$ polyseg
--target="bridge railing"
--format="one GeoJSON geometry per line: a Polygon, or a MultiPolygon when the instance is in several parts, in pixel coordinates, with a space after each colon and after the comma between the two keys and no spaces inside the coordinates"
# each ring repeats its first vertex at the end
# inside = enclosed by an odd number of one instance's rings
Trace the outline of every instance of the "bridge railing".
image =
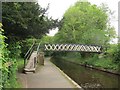
{"type": "Polygon", "coordinates": [[[37,55],[39,53],[40,49],[40,42],[37,47],[37,55]]]}
{"type": "Polygon", "coordinates": [[[74,51],[83,52],[96,53],[101,53],[102,51],[102,46],[94,45],[90,45],[76,44],[45,44],[44,46],[44,50],[47,51],[74,51]]]}
{"type": "Polygon", "coordinates": [[[25,55],[24,64],[24,73],[30,71],[35,72],[36,67],[38,62],[39,57],[37,56],[39,56],[40,48],[40,43],[38,44],[34,42],[33,43],[25,55]]]}
{"type": "Polygon", "coordinates": [[[24,57],[24,69],[25,67],[25,66],[27,62],[27,61],[32,53],[34,49],[35,43],[34,41],[33,43],[27,52],[24,57]]]}

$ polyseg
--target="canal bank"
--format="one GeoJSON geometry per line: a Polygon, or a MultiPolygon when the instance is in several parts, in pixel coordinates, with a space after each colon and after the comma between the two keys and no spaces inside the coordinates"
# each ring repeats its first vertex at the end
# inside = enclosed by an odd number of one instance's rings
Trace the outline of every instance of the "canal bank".
{"type": "Polygon", "coordinates": [[[91,68],[85,67],[78,64],[73,63],[60,59],[52,59],[51,61],[57,66],[65,73],[70,77],[81,86],[84,88],[119,88],[120,90],[120,76],[108,73],[98,70],[91,68]]]}
{"type": "MultiPolygon", "coordinates": [[[[72,58],[62,57],[62,58],[59,58],[59,57],[54,57],[59,59],[61,59],[72,63],[74,63],[85,67],[92,68],[92,69],[95,69],[100,71],[107,72],[107,73],[111,73],[111,74],[120,75],[120,65],[118,66],[119,67],[119,69],[115,70],[115,69],[111,69],[107,67],[97,66],[93,64],[89,64],[88,62],[85,62],[85,60],[83,60],[83,62],[80,62],[80,59],[75,59],[75,60],[74,59],[72,60],[72,58]]],[[[109,64],[106,65],[110,66],[109,64]]],[[[89,60],[86,60],[89,61],[89,60]]],[[[106,60],[106,61],[108,61],[106,60]]],[[[99,60],[100,61],[100,60],[99,60]]],[[[94,61],[93,61],[94,62],[94,61]]],[[[111,63],[112,64],[112,63],[111,63]]],[[[111,66],[112,66],[112,65],[111,66]]]]}
{"type": "Polygon", "coordinates": [[[66,61],[76,64],[86,67],[93,69],[99,70],[100,71],[109,73],[117,75],[120,75],[120,72],[116,70],[105,69],[105,68],[100,67],[96,67],[92,65],[83,64],[72,61],[70,61],[66,59],[66,61]]]}

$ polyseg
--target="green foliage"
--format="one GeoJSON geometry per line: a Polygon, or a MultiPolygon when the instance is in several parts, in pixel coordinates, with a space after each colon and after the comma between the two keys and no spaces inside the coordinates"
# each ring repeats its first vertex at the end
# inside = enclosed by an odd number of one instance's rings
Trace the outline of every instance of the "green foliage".
{"type": "Polygon", "coordinates": [[[19,58],[17,62],[18,70],[18,72],[21,72],[19,73],[23,72],[24,64],[24,58],[19,58]]]}
{"type": "Polygon", "coordinates": [[[0,79],[0,84],[3,84],[1,85],[0,85],[0,89],[6,85],[10,84],[8,82],[7,75],[8,77],[8,72],[9,72],[8,68],[4,65],[7,61],[9,59],[8,54],[9,53],[7,49],[4,48],[6,48],[6,44],[4,42],[5,36],[2,35],[2,34],[4,30],[2,29],[2,25],[0,22],[0,72],[1,70],[0,74],[1,73],[3,74],[0,76],[2,79],[1,81],[0,79]]]}
{"type": "MultiPolygon", "coordinates": [[[[17,77],[16,74],[17,74],[16,71],[18,70],[17,66],[17,62],[14,62],[12,66],[10,67],[9,72],[9,78],[10,88],[13,88],[18,87],[17,77]]],[[[15,61],[15,60],[14,59],[14,61],[15,61]]]]}
{"type": "Polygon", "coordinates": [[[109,57],[113,58],[117,50],[117,44],[110,44],[108,48],[107,49],[106,54],[107,52],[106,56],[109,57]]]}
{"type": "Polygon", "coordinates": [[[4,25],[3,29],[5,30],[5,36],[6,36],[9,38],[5,41],[8,43],[12,41],[18,41],[25,40],[27,38],[33,37],[37,38],[41,38],[42,36],[43,35],[44,35],[49,32],[49,30],[56,27],[57,25],[57,20],[53,20],[52,18],[48,18],[46,14],[46,12],[48,8],[44,9],[46,8],[42,8],[35,2],[3,2],[2,5],[2,15],[3,27],[4,25]]]}
{"type": "Polygon", "coordinates": [[[118,64],[113,63],[112,59],[107,57],[108,58],[98,58],[98,55],[94,55],[93,57],[83,58],[79,55],[75,56],[74,52],[73,54],[69,54],[72,56],[68,56],[70,55],[64,57],[63,55],[63,57],[61,56],[64,60],[67,60],[72,62],[77,63],[84,65],[87,65],[95,67],[102,68],[110,70],[117,70],[115,71],[119,70],[119,68],[118,64]]]}
{"type": "MultiPolygon", "coordinates": [[[[0,78],[1,76],[2,80],[0,80],[0,83],[3,85],[0,85],[0,89],[5,88],[14,88],[18,86],[17,84],[16,75],[17,65],[16,61],[18,54],[17,49],[16,50],[16,52],[12,53],[16,56],[11,55],[13,54],[10,55],[10,52],[7,48],[7,46],[4,42],[5,38],[6,37],[2,35],[3,32],[2,25],[0,22],[0,70],[2,74],[3,75],[0,74],[0,78]],[[9,66],[8,65],[8,64],[6,63],[10,62],[13,64],[9,66]]],[[[14,47],[15,48],[19,48],[18,47],[14,47]]],[[[13,48],[12,46],[13,51],[14,49],[13,48]]]]}
{"type": "Polygon", "coordinates": [[[55,43],[53,41],[53,37],[51,36],[44,36],[38,41],[42,44],[53,43],[55,43]]]}
{"type": "Polygon", "coordinates": [[[21,53],[21,47],[19,42],[11,42],[8,47],[8,48],[10,52],[9,56],[12,58],[14,57],[15,58],[19,58],[21,53]]]}
{"type": "MultiPolygon", "coordinates": [[[[0,22],[0,74],[3,69],[2,65],[2,61],[4,61],[4,46],[5,48],[4,38],[5,38],[2,34],[2,33],[4,30],[2,28],[2,24],[0,22]]],[[[1,86],[2,81],[0,77],[0,89],[2,88],[2,84],[1,86]]],[[[1,77],[2,77],[1,73],[0,76],[1,77]]]]}
{"type": "Polygon", "coordinates": [[[113,58],[114,63],[120,64],[120,44],[118,44],[116,52],[114,54],[114,60],[113,58]]]}
{"type": "Polygon", "coordinates": [[[100,7],[95,6],[97,5],[92,5],[88,2],[82,2],[78,1],[74,6],[72,6],[66,11],[62,20],[59,28],[60,28],[59,32],[55,35],[55,42],[62,43],[74,43],[87,44],[104,45],[108,44],[112,37],[113,38],[115,35],[114,28],[109,25],[108,20],[108,16],[106,12],[100,7]]]}
{"type": "Polygon", "coordinates": [[[96,61],[93,65],[97,67],[101,67],[105,69],[109,69],[118,70],[118,65],[113,63],[112,59],[110,58],[102,58],[100,59],[96,59],[96,61]]]}
{"type": "Polygon", "coordinates": [[[21,57],[25,57],[24,56],[27,52],[33,43],[34,42],[38,41],[34,38],[30,38],[25,40],[24,40],[20,43],[21,49],[21,57]]]}

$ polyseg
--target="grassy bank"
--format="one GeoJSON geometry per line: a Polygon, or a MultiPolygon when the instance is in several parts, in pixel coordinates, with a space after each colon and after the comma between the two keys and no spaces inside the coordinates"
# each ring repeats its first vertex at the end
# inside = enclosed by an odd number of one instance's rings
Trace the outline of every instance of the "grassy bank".
{"type": "MultiPolygon", "coordinates": [[[[16,61],[18,61],[17,64],[17,70],[18,68],[17,73],[17,74],[22,73],[24,65],[24,59],[22,58],[20,58],[16,61]]],[[[20,81],[19,80],[18,75],[17,78],[17,85],[19,85],[15,88],[22,88],[22,85],[20,81]]]]}
{"type": "Polygon", "coordinates": [[[75,53],[70,53],[65,56],[61,57],[62,59],[73,62],[78,63],[83,65],[87,65],[99,68],[102,68],[108,70],[112,70],[117,72],[119,69],[119,65],[118,64],[113,62],[112,58],[105,57],[99,58],[99,55],[95,55],[92,57],[82,58],[79,53],[73,54],[75,53]]]}
{"type": "Polygon", "coordinates": [[[17,65],[18,64],[17,68],[18,66],[18,72],[22,72],[23,71],[24,63],[24,59],[23,58],[19,58],[18,61],[17,65]]]}

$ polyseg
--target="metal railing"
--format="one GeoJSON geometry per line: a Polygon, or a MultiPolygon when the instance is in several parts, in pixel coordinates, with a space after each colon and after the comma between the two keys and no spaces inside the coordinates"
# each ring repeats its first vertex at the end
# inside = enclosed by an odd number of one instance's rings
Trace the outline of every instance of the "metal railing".
{"type": "Polygon", "coordinates": [[[40,42],[37,46],[35,42],[33,42],[33,43],[27,52],[24,57],[24,68],[25,68],[27,61],[30,57],[33,51],[35,50],[36,51],[37,50],[37,55],[38,55],[40,48],[40,42]],[[38,49],[36,49],[36,48],[37,48],[38,49]]]}
{"type": "Polygon", "coordinates": [[[40,42],[37,47],[37,55],[39,53],[40,47],[40,42]]]}
{"type": "Polygon", "coordinates": [[[33,51],[34,50],[35,42],[33,42],[33,43],[27,52],[24,57],[24,69],[26,64],[26,63],[33,51]]]}

